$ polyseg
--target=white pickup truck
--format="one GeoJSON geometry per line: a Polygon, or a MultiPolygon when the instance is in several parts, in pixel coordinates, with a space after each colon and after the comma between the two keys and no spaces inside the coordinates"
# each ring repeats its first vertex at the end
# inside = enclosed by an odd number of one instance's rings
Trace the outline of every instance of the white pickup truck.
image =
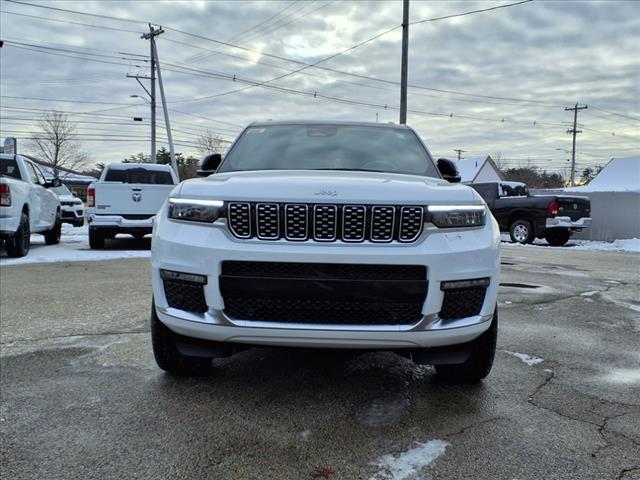
{"type": "Polygon", "coordinates": [[[154,217],[179,180],[168,165],[132,163],[115,163],[107,166],[98,181],[88,186],[87,199],[87,218],[89,226],[89,242],[92,249],[104,249],[106,239],[112,238],[119,234],[129,234],[139,239],[151,233],[154,217]]]}
{"type": "Polygon", "coordinates": [[[51,182],[47,182],[39,167],[23,156],[2,154],[0,158],[0,239],[5,242],[7,254],[11,257],[22,257],[28,254],[30,243],[30,233],[40,233],[44,235],[46,244],[51,245],[59,243],[61,235],[61,214],[59,198],[49,189],[61,185],[60,179],[55,179],[51,182]]]}

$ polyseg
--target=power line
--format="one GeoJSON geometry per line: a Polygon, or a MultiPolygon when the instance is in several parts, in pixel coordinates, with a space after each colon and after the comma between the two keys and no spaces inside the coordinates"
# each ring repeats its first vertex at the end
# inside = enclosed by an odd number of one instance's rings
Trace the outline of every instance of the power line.
{"type": "MultiPolygon", "coordinates": [[[[399,85],[399,82],[392,81],[316,65],[326,60],[312,64],[262,51],[218,40],[167,26],[164,26],[165,29],[203,40],[253,53],[257,53],[264,56],[281,60],[304,66],[308,68],[312,67],[344,75],[352,76],[377,82],[395,85],[399,85]]],[[[475,94],[435,88],[411,84],[408,87],[455,95],[468,96],[482,98],[520,102],[557,107],[557,105],[551,105],[543,101],[526,99],[475,94]]],[[[126,19],[71,10],[47,6],[14,0],[5,0],[13,3],[55,10],[82,15],[140,24],[144,22],[138,20],[126,19]]],[[[436,17],[419,21],[421,23],[447,19],[488,11],[492,9],[501,8],[522,4],[532,0],[524,0],[526,1],[501,6],[449,15],[445,17],[436,17]]],[[[339,55],[371,41],[393,30],[384,32],[364,41],[357,45],[340,53],[339,55]]],[[[401,28],[398,24],[394,29],[401,28]]],[[[291,73],[297,73],[296,70],[291,73]]],[[[95,25],[87,24],[89,26],[95,25]]]]}
{"type": "Polygon", "coordinates": [[[635,117],[625,114],[618,113],[608,110],[603,109],[599,107],[595,106],[592,105],[591,109],[592,108],[608,114],[625,118],[636,121],[636,122],[640,122],[640,118],[635,117]]]}
{"type": "Polygon", "coordinates": [[[431,22],[465,16],[480,13],[511,7],[523,4],[532,2],[534,0],[524,0],[515,3],[500,5],[492,7],[481,9],[471,11],[460,14],[456,14],[426,19],[410,22],[409,25],[421,24],[424,23],[431,22]]]}

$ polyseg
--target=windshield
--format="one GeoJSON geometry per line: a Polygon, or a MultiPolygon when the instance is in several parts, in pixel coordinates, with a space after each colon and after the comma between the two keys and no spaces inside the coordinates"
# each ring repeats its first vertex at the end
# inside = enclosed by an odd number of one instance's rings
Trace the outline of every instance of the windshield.
{"type": "Polygon", "coordinates": [[[64,185],[62,185],[58,187],[54,187],[49,190],[51,190],[58,195],[72,195],[72,192],[64,185]]]}
{"type": "Polygon", "coordinates": [[[250,127],[243,133],[225,159],[218,171],[223,172],[259,170],[338,170],[377,171],[428,176],[440,178],[438,171],[424,148],[412,130],[380,126],[334,125],[270,125],[250,127]]]}
{"type": "Polygon", "coordinates": [[[21,180],[21,176],[16,160],[13,158],[8,158],[0,158],[0,175],[11,177],[17,179],[21,180]]]}

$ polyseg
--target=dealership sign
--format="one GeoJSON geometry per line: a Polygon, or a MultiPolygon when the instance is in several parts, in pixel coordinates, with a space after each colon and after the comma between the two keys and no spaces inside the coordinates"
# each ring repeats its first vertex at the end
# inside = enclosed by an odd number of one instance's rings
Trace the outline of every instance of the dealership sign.
{"type": "Polygon", "coordinates": [[[13,155],[17,154],[17,142],[16,138],[11,137],[7,137],[4,141],[3,148],[3,153],[8,154],[13,154],[13,155]]]}

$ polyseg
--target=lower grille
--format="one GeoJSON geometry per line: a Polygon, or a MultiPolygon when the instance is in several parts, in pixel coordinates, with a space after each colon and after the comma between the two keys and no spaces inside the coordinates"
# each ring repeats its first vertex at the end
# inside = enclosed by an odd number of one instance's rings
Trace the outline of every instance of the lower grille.
{"type": "Polygon", "coordinates": [[[169,307],[191,312],[202,313],[207,311],[207,307],[204,292],[203,285],[190,282],[170,280],[163,280],[165,294],[169,307]]]}
{"type": "Polygon", "coordinates": [[[442,320],[451,320],[479,315],[485,298],[486,288],[464,288],[445,291],[442,308],[439,315],[442,320]]]}
{"type": "Polygon", "coordinates": [[[366,325],[411,324],[417,322],[421,317],[422,303],[395,303],[317,300],[274,299],[239,297],[225,297],[225,313],[233,318],[256,321],[313,324],[349,324],[366,325]]]}
{"type": "Polygon", "coordinates": [[[222,265],[220,287],[225,306],[225,313],[233,319],[253,321],[316,324],[367,325],[406,325],[415,323],[421,319],[421,311],[427,292],[426,267],[417,265],[318,264],[310,263],[225,261],[222,265]]]}

